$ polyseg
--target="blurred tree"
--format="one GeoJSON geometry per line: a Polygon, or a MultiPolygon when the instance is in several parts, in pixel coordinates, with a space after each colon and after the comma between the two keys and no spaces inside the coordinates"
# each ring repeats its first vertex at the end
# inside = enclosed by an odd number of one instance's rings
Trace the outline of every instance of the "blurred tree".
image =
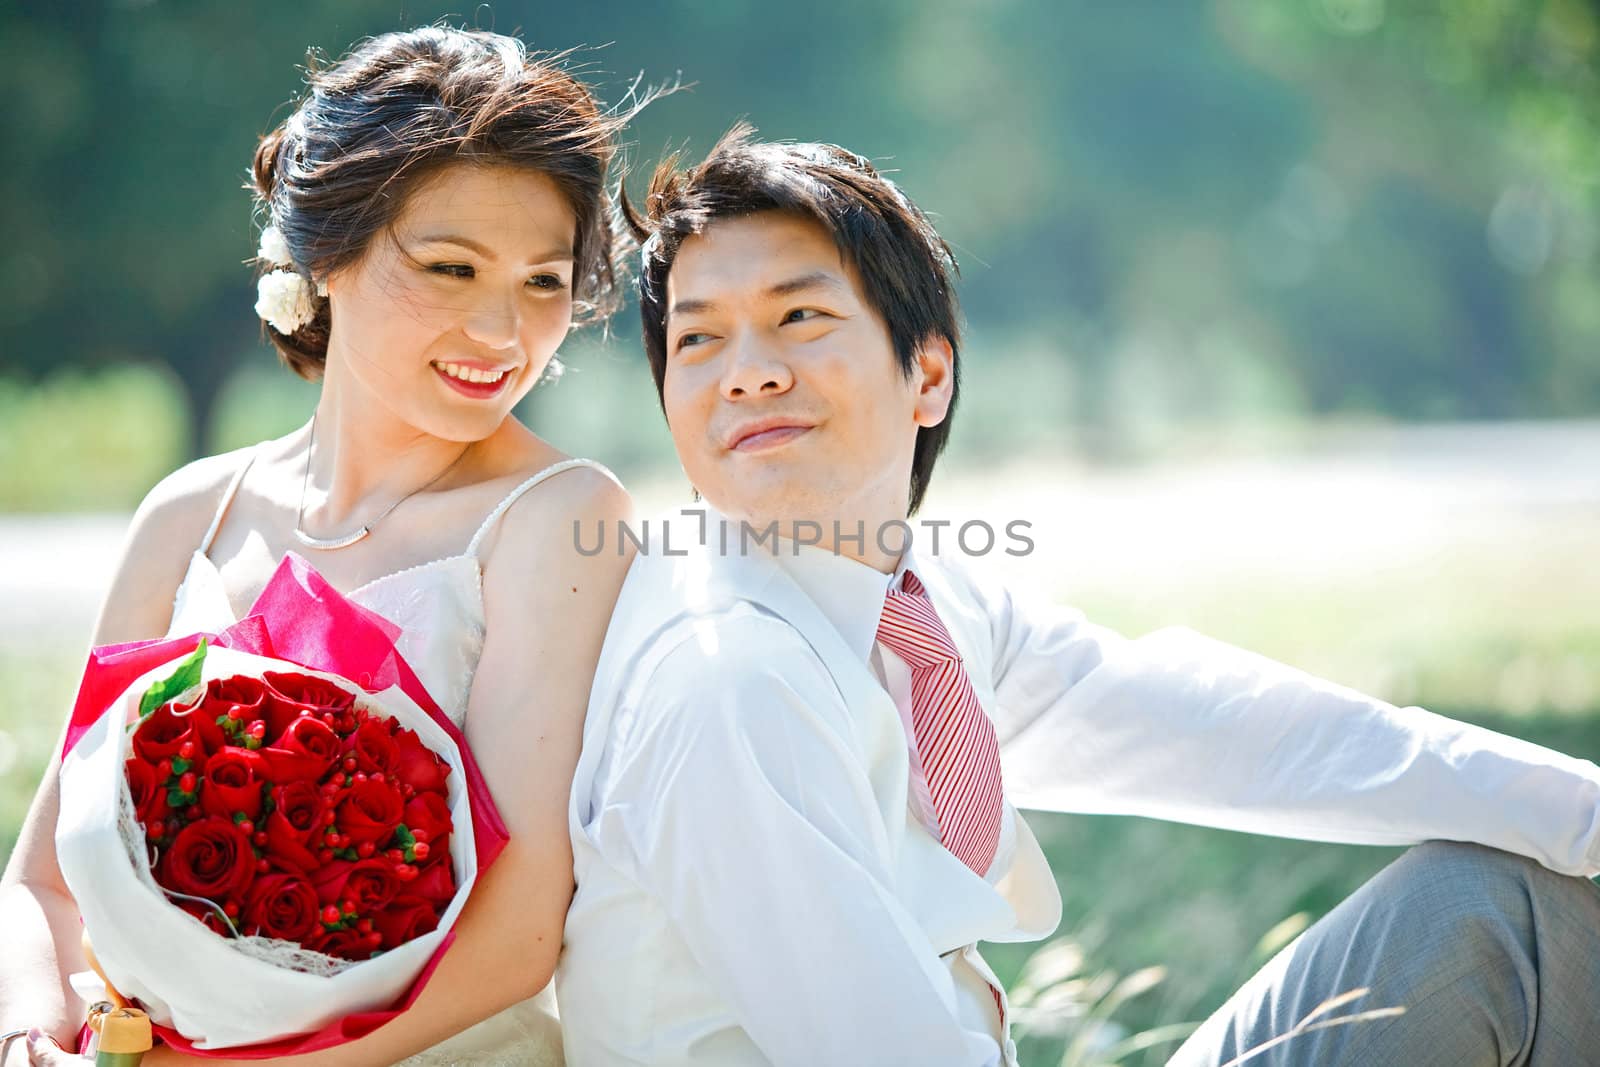
{"type": "MultiPolygon", "coordinates": [[[[1600,0],[1301,0],[1295,4],[990,0],[980,5],[892,0],[769,6],[748,0],[633,2],[553,8],[525,1],[475,7],[468,22],[518,33],[539,49],[597,44],[574,59],[613,100],[638,71],[659,82],[680,72],[697,87],[648,109],[633,130],[634,191],[658,151],[687,142],[696,153],[740,115],[755,119],[765,136],[838,140],[876,159],[938,216],[964,264],[964,297],[987,387],[1009,391],[1019,432],[1067,423],[1110,447],[1144,418],[1218,420],[1260,404],[1417,417],[1534,416],[1600,411],[1600,307],[1593,298],[1600,225],[1600,0]],[[1017,388],[1013,378],[1037,367],[1041,343],[1053,348],[1067,393],[1017,388]]],[[[61,367],[140,361],[169,365],[186,391],[194,452],[224,383],[260,345],[247,266],[256,231],[241,183],[256,140],[292,103],[308,44],[336,54],[361,36],[445,16],[443,5],[350,0],[336,5],[289,1],[267,9],[179,0],[17,0],[0,11],[0,80],[10,164],[0,172],[10,245],[0,265],[0,374],[31,380],[61,367]]],[[[626,325],[615,346],[631,355],[638,345],[626,325]]]]}

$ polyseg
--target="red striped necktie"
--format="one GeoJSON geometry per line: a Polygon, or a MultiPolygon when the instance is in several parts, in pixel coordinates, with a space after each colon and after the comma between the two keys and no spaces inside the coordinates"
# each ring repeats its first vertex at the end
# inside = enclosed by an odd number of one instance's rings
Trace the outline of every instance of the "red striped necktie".
{"type": "Polygon", "coordinates": [[[938,821],[941,844],[982,877],[994,860],[1000,832],[1003,799],[998,743],[994,727],[982,709],[955,646],[919,580],[908,570],[904,575],[901,592],[890,588],[876,638],[910,666],[912,677],[912,722],[915,742],[938,821]]]}

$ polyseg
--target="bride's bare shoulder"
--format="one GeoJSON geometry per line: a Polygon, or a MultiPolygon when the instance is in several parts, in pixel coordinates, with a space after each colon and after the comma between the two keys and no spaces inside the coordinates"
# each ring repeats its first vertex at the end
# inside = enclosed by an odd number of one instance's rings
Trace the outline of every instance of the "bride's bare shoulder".
{"type": "Polygon", "coordinates": [[[198,548],[235,475],[249,458],[249,448],[195,460],[166,476],[147,494],[133,517],[114,577],[96,626],[95,643],[101,644],[158,637],[170,622],[174,596],[194,551],[198,548]]]}
{"type": "Polygon", "coordinates": [[[144,531],[169,537],[191,532],[193,544],[198,544],[235,476],[251,456],[253,448],[245,448],[195,460],[170,473],[148,492],[135,515],[132,529],[135,536],[144,531]]]}

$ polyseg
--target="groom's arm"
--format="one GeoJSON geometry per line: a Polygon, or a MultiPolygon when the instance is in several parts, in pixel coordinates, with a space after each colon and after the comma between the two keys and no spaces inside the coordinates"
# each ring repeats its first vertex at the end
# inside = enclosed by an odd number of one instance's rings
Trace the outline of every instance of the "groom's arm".
{"type": "Polygon", "coordinates": [[[665,657],[643,690],[639,734],[628,741],[606,795],[607,819],[626,821],[630,873],[665,909],[698,965],[763,1054],[774,1064],[914,1063],[933,1066],[998,1063],[999,1049],[993,1036],[964,1029],[957,1016],[953,978],[898,897],[884,821],[838,690],[809,649],[786,623],[752,615],[702,630],[665,657]]]}
{"type": "Polygon", "coordinates": [[[1068,609],[1025,606],[1003,589],[965,579],[976,602],[990,619],[996,718],[1007,794],[1020,807],[1147,816],[1271,835],[1360,844],[1405,845],[1428,839],[1472,841],[1528,856],[1561,873],[1591,876],[1600,871],[1600,774],[1594,764],[1415,708],[1399,708],[1186,630],[1164,630],[1133,641],[1091,624],[1068,609]]]}

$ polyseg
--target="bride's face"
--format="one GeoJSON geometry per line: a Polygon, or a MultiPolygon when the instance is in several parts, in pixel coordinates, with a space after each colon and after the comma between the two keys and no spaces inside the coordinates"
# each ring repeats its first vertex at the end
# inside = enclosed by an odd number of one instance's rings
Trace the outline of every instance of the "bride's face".
{"type": "Polygon", "coordinates": [[[406,424],[431,435],[461,442],[489,437],[540,377],[571,325],[576,220],[572,209],[553,181],[542,173],[510,167],[456,164],[438,173],[413,192],[390,231],[376,237],[360,261],[327,279],[333,320],[326,375],[373,397],[406,424]]]}

